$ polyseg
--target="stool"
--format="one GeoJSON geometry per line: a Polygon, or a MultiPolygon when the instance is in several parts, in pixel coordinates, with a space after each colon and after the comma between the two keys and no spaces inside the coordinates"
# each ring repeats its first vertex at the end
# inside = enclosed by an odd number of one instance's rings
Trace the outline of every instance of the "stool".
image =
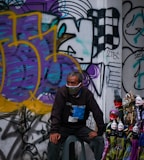
{"type": "MultiPolygon", "coordinates": [[[[68,137],[65,142],[64,145],[62,156],[62,160],[69,160],[69,157],[70,153],[68,152],[73,151],[74,151],[75,154],[75,149],[74,142],[78,142],[76,141],[80,142],[81,146],[80,160],[86,160],[86,155],[85,151],[84,142],[80,140],[80,139],[73,135],[72,135],[68,136],[68,137]],[[71,147],[73,148],[70,148],[71,147]]],[[[72,152],[72,157],[74,155],[72,152]]]]}

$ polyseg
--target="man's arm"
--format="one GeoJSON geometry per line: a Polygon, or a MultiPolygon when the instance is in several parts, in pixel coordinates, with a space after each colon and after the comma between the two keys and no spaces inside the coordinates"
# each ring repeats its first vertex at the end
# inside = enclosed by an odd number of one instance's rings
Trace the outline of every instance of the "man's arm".
{"type": "Polygon", "coordinates": [[[55,99],[52,110],[51,115],[51,126],[49,139],[50,141],[51,142],[55,144],[57,144],[59,140],[61,137],[60,132],[59,134],[59,130],[61,123],[61,117],[64,105],[65,105],[64,102],[64,98],[60,90],[58,90],[56,94],[55,99]]]}
{"type": "Polygon", "coordinates": [[[50,133],[59,133],[59,129],[61,124],[61,120],[63,109],[65,105],[65,99],[61,92],[61,90],[58,90],[55,97],[54,103],[52,108],[51,117],[51,126],[50,133]]]}

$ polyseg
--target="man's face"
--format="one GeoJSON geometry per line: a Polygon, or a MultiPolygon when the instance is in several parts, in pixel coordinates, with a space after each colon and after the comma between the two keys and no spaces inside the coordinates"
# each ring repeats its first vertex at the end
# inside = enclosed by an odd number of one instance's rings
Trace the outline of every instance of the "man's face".
{"type": "Polygon", "coordinates": [[[69,94],[76,97],[78,95],[82,85],[81,82],[80,83],[77,76],[68,76],[67,81],[66,87],[68,88],[69,94]]]}
{"type": "Polygon", "coordinates": [[[68,76],[67,81],[67,85],[70,86],[77,86],[79,84],[78,77],[76,76],[68,76]]]}

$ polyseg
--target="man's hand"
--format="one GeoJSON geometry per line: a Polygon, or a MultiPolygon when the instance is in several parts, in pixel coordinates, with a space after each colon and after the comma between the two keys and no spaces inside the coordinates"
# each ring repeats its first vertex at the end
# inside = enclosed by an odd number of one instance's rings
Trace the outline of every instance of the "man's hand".
{"type": "Polygon", "coordinates": [[[59,139],[61,138],[61,135],[58,133],[51,133],[49,138],[50,142],[55,143],[53,144],[57,144],[59,139]]]}
{"type": "Polygon", "coordinates": [[[89,138],[92,139],[97,136],[97,132],[93,131],[92,130],[89,134],[89,138]]]}

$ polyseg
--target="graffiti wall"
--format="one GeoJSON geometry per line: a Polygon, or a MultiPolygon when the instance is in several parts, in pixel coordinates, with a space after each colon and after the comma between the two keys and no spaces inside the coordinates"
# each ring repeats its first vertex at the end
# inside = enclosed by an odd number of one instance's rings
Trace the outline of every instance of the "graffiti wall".
{"type": "MultiPolygon", "coordinates": [[[[102,0],[101,2],[90,0],[79,0],[75,1],[59,0],[29,0],[19,1],[11,0],[12,1],[2,0],[0,4],[0,85],[0,160],[13,160],[28,159],[47,160],[47,148],[49,128],[49,117],[57,88],[65,85],[67,74],[74,69],[83,72],[84,78],[84,85],[92,91],[100,106],[104,113],[105,122],[107,122],[110,109],[114,106],[113,102],[116,96],[121,96],[121,81],[122,59],[121,55],[122,51],[122,2],[115,3],[115,0],[102,0]]],[[[133,37],[135,41],[130,41],[126,34],[125,39],[129,46],[133,45],[138,49],[132,52],[131,47],[125,47],[125,50],[130,50],[129,54],[125,59],[123,68],[127,67],[128,63],[134,62],[128,60],[136,58],[140,59],[133,63],[131,69],[135,70],[138,69],[142,61],[140,57],[143,53],[140,48],[142,44],[137,42],[142,38],[142,29],[137,27],[138,34],[133,37]]],[[[134,27],[138,19],[142,18],[142,9],[138,13],[138,9],[133,7],[131,3],[130,10],[126,12],[124,25],[128,26],[126,18],[132,17],[133,12],[137,11],[138,15],[129,26],[134,27]]],[[[142,72],[137,71],[135,74],[137,78],[137,82],[135,85],[139,90],[142,89],[142,72]]],[[[88,125],[93,128],[94,125],[91,115],[88,121],[88,125]]],[[[126,85],[123,78],[124,89],[129,90],[126,85]]]]}
{"type": "Polygon", "coordinates": [[[132,91],[135,95],[139,95],[143,97],[144,97],[144,49],[144,43],[143,45],[144,37],[143,35],[144,31],[144,13],[143,15],[144,9],[144,2],[141,0],[139,0],[139,3],[138,3],[134,1],[125,1],[127,0],[123,1],[123,49],[123,56],[122,54],[123,60],[123,76],[122,80],[123,84],[123,94],[128,93],[126,92],[132,91]]]}

